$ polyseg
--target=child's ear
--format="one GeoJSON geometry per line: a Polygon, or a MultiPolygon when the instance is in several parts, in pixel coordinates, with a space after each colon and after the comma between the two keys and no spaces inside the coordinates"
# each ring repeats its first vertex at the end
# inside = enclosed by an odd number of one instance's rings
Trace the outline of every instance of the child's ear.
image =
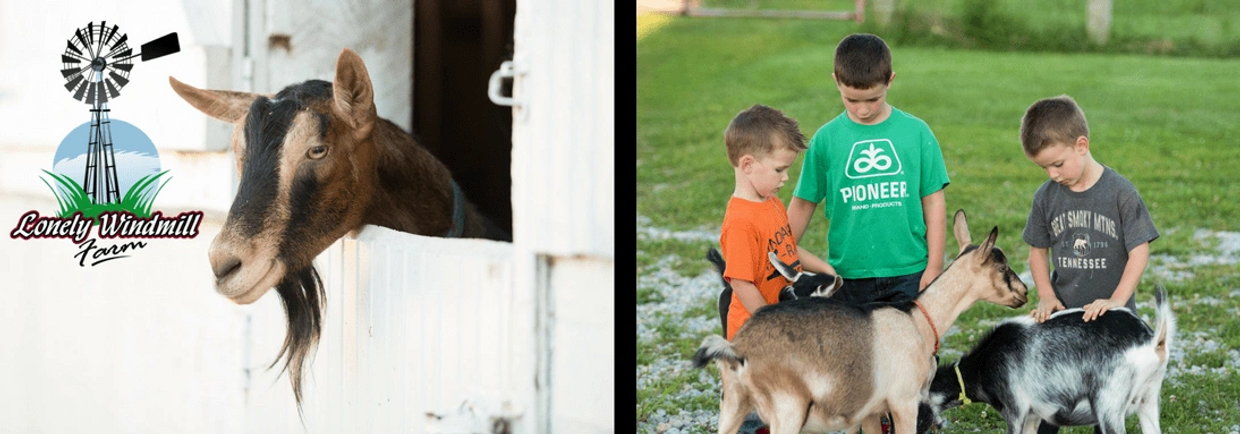
{"type": "Polygon", "coordinates": [[[1089,141],[1087,137],[1083,136],[1078,136],[1074,146],[1076,150],[1079,155],[1083,155],[1089,151],[1089,141]]]}
{"type": "Polygon", "coordinates": [[[889,77],[887,82],[887,86],[889,87],[893,84],[895,75],[896,75],[894,71],[893,71],[889,77]]]}
{"type": "Polygon", "coordinates": [[[750,165],[756,160],[751,154],[746,154],[738,159],[738,166],[743,172],[748,173],[750,165]]]}

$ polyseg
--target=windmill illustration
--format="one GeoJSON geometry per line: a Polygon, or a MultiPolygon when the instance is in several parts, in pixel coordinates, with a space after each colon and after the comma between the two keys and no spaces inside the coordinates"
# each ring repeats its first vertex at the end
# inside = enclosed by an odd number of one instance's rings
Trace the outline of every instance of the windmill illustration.
{"type": "Polygon", "coordinates": [[[92,21],[84,28],[76,29],[75,34],[67,40],[67,47],[61,57],[64,67],[61,71],[66,81],[65,87],[75,99],[91,106],[91,123],[87,148],[87,158],[82,186],[92,203],[99,204],[115,203],[120,201],[120,196],[107,102],[120,96],[120,91],[129,81],[129,75],[133,65],[130,60],[141,55],[142,62],[165,56],[179,51],[179,42],[175,32],[169,34],[141,45],[139,53],[134,53],[128,44],[127,34],[120,33],[117,24],[109,28],[105,20],[96,26],[92,21]]]}

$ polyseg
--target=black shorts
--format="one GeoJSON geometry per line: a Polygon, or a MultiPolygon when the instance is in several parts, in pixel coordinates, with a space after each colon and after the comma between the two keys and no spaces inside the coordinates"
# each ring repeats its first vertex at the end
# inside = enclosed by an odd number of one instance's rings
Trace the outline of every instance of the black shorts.
{"type": "Polygon", "coordinates": [[[920,280],[925,270],[902,276],[852,279],[844,278],[843,287],[832,296],[833,299],[854,303],[864,303],[876,301],[897,302],[909,301],[915,299],[919,292],[920,280]]]}

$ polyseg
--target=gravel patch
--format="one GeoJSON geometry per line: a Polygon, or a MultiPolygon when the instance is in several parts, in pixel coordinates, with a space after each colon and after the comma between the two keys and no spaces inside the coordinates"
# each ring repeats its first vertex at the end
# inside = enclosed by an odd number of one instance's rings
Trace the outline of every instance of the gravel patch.
{"type": "Polygon", "coordinates": [[[1192,238],[1204,248],[1212,240],[1216,240],[1217,244],[1214,248],[1214,253],[1208,254],[1195,254],[1185,261],[1169,255],[1152,255],[1149,274],[1165,281],[1178,282],[1194,278],[1192,268],[1207,265],[1232,265],[1240,263],[1240,233],[1234,232],[1196,229],[1192,238]]]}
{"type": "Polygon", "coordinates": [[[694,277],[685,277],[670,268],[680,261],[674,256],[666,256],[658,261],[651,270],[638,277],[637,289],[653,289],[662,295],[662,301],[637,305],[637,334],[639,344],[653,342],[658,336],[657,326],[665,319],[669,318],[683,328],[682,337],[700,335],[704,332],[717,332],[718,314],[685,318],[685,312],[710,300],[715,300],[722,289],[722,283],[716,271],[706,271],[694,277]]]}
{"type": "Polygon", "coordinates": [[[701,228],[693,230],[683,231],[672,231],[667,229],[650,226],[651,221],[648,217],[637,215],[636,236],[639,240],[662,240],[673,239],[684,242],[692,242],[709,241],[717,243],[719,239],[721,231],[719,228],[701,228]]]}
{"type": "Polygon", "coordinates": [[[690,412],[682,409],[676,414],[668,414],[663,409],[659,409],[646,421],[637,423],[637,433],[680,434],[692,432],[717,432],[718,411],[697,410],[690,412]]]}

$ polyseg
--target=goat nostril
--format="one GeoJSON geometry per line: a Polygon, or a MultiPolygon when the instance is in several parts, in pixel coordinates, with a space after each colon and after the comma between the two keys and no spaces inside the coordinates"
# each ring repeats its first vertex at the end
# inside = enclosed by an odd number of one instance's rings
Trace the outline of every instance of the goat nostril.
{"type": "Polygon", "coordinates": [[[228,276],[238,271],[241,267],[242,264],[239,258],[229,258],[228,260],[221,262],[218,267],[213,267],[213,271],[217,279],[222,280],[228,276]]]}

